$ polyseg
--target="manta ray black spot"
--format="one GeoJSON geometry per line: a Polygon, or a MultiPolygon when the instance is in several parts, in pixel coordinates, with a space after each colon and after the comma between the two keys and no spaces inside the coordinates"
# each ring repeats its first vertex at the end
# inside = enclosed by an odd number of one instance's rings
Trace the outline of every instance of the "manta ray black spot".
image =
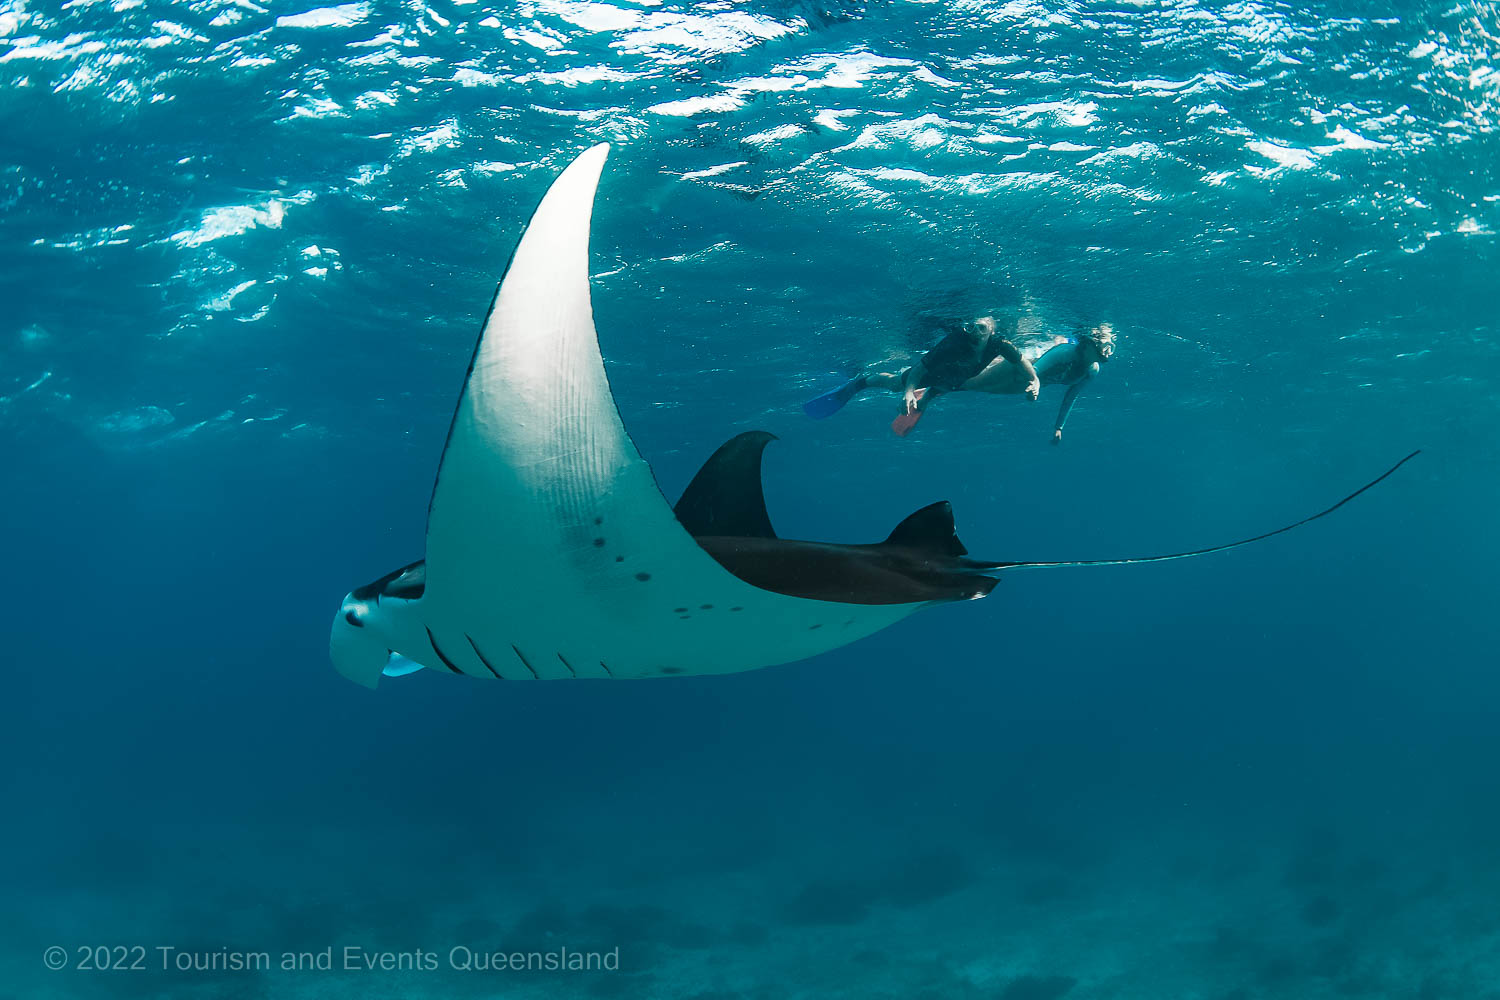
{"type": "Polygon", "coordinates": [[[615,563],[620,563],[624,561],[624,556],[618,554],[615,558],[615,563]]]}
{"type": "Polygon", "coordinates": [[[689,609],[685,607],[680,607],[673,609],[674,613],[681,614],[686,613],[689,609]]]}
{"type": "Polygon", "coordinates": [[[358,628],[364,628],[363,623],[358,618],[354,610],[350,610],[345,613],[344,617],[346,622],[352,626],[358,628]]]}
{"type": "Polygon", "coordinates": [[[593,519],[593,524],[596,526],[603,525],[604,521],[603,517],[597,516],[593,519]]]}
{"type": "Polygon", "coordinates": [[[648,582],[651,578],[651,573],[639,572],[635,574],[635,579],[642,582],[648,582]]]}
{"type": "Polygon", "coordinates": [[[659,670],[663,674],[678,674],[682,673],[682,669],[675,667],[663,667],[659,670]]]}
{"type": "Polygon", "coordinates": [[[821,623],[820,624],[816,624],[809,626],[809,630],[815,630],[819,629],[823,627],[821,623]]]}
{"type": "Polygon", "coordinates": [[[734,606],[729,609],[732,612],[739,612],[745,610],[740,606],[734,606]]]}
{"type": "Polygon", "coordinates": [[[539,676],[535,670],[527,659],[516,646],[512,645],[512,649],[517,657],[532,675],[534,679],[539,679],[539,676]]]}
{"type": "Polygon", "coordinates": [[[443,652],[439,647],[430,628],[423,627],[430,644],[434,652],[443,664],[453,673],[463,675],[463,671],[452,662],[443,652]]]}
{"type": "Polygon", "coordinates": [[[712,610],[715,606],[711,604],[703,604],[699,606],[701,610],[712,610]]]}
{"type": "Polygon", "coordinates": [[[607,541],[601,537],[594,538],[592,543],[595,548],[603,548],[607,541]]]}

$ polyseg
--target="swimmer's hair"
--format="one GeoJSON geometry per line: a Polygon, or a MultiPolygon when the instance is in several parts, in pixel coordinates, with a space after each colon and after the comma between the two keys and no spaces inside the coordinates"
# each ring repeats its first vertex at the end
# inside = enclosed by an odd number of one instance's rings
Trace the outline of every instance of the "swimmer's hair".
{"type": "Polygon", "coordinates": [[[1112,325],[1106,322],[1089,327],[1079,327],[1075,332],[1075,336],[1080,339],[1085,339],[1089,341],[1097,348],[1102,349],[1105,344],[1113,344],[1116,339],[1112,325]]]}

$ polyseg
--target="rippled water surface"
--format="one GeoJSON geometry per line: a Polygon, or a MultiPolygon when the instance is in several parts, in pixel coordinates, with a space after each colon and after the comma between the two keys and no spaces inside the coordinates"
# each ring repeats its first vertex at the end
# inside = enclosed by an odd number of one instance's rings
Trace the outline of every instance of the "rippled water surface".
{"type": "Polygon", "coordinates": [[[333,5],[0,0],[0,513],[8,527],[7,693],[1,713],[7,856],[26,861],[0,909],[5,986],[17,996],[488,996],[1097,998],[1488,997],[1500,980],[1492,627],[1499,447],[1500,7],[1493,3],[901,2],[364,2],[333,5]],[[866,542],[932,499],[952,498],[966,545],[984,559],[1085,558],[1205,545],[1271,528],[1328,504],[1417,447],[1422,458],[1333,518],[1264,545],[1200,562],[1007,577],[988,602],[935,610],[818,661],[745,675],[636,684],[483,685],[421,675],[360,692],[326,665],[326,623],[346,589],[417,557],[432,472],[479,320],[529,211],[562,166],[595,141],[612,143],[592,232],[593,306],[623,418],[670,496],[730,433],[762,426],[782,438],[767,457],[767,498],[783,534],[866,542]],[[909,439],[890,435],[891,400],[861,399],[827,422],[806,421],[798,405],[871,363],[908,364],[944,323],[992,311],[1039,331],[1110,322],[1120,351],[1075,407],[1062,448],[1048,443],[1057,399],[947,398],[909,439]],[[430,950],[441,968],[383,972],[245,970],[80,972],[76,948],[116,944],[209,951],[430,950]],[[453,970],[450,948],[619,947],[621,971],[586,975],[453,970]],[[40,957],[56,943],[70,968],[50,973],[40,957]]]}

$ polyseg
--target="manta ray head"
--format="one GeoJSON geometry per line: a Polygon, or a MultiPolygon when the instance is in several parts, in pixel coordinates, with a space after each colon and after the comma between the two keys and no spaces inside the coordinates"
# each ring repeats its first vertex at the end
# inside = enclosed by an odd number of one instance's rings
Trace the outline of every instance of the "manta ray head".
{"type": "Polygon", "coordinates": [[[381,636],[380,617],[368,603],[360,601],[351,592],[344,600],[334,621],[330,637],[330,654],[336,670],[344,676],[368,687],[375,687],[391,656],[390,648],[381,636]]]}
{"type": "Polygon", "coordinates": [[[405,645],[406,632],[410,631],[409,609],[425,592],[425,563],[418,562],[399,569],[346,595],[335,618],[330,638],[330,654],[338,672],[348,678],[369,687],[375,687],[381,675],[407,673],[422,666],[392,651],[405,645]]]}

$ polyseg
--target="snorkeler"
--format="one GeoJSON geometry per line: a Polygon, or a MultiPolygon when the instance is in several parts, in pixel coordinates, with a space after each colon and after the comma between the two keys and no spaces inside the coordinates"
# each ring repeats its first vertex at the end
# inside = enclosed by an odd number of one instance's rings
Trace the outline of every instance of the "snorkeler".
{"type": "MultiPolygon", "coordinates": [[[[1103,324],[1088,330],[1080,330],[1071,336],[1055,335],[1027,338],[1023,352],[1029,359],[1042,385],[1064,385],[1068,387],[1058,411],[1054,427],[1053,444],[1060,444],[1065,423],[1082,388],[1091,379],[1099,374],[1102,364],[1110,360],[1114,352],[1115,337],[1111,325],[1103,324]]],[[[1010,393],[1014,377],[998,372],[994,377],[997,388],[989,388],[986,383],[992,376],[989,368],[961,386],[964,390],[1003,393],[1010,393]]]]}
{"type": "Polygon", "coordinates": [[[918,363],[899,375],[880,373],[861,376],[803,406],[806,413],[817,420],[834,414],[863,389],[877,387],[904,392],[906,409],[891,425],[897,436],[906,436],[936,396],[951,391],[974,391],[995,394],[1023,394],[1036,401],[1041,385],[1067,385],[1054,427],[1053,444],[1060,443],[1065,422],[1084,384],[1088,382],[1114,354],[1114,333],[1107,323],[1070,336],[1050,335],[1026,337],[1021,349],[994,333],[994,320],[987,316],[947,336],[918,363]],[[982,336],[988,336],[978,357],[987,358],[974,374],[955,380],[951,377],[964,369],[952,360],[963,357],[963,347],[982,336]],[[933,355],[938,355],[939,371],[948,377],[942,386],[931,373],[933,355]]]}
{"type": "Polygon", "coordinates": [[[899,436],[907,435],[934,400],[945,393],[965,390],[981,376],[985,376],[983,392],[1024,394],[1035,401],[1042,385],[1033,365],[1012,342],[997,333],[994,317],[985,316],[952,329],[913,366],[899,373],[877,372],[860,375],[839,387],[804,404],[804,412],[817,420],[833,415],[862,391],[873,388],[903,393],[905,411],[892,422],[892,431],[899,436]]]}

